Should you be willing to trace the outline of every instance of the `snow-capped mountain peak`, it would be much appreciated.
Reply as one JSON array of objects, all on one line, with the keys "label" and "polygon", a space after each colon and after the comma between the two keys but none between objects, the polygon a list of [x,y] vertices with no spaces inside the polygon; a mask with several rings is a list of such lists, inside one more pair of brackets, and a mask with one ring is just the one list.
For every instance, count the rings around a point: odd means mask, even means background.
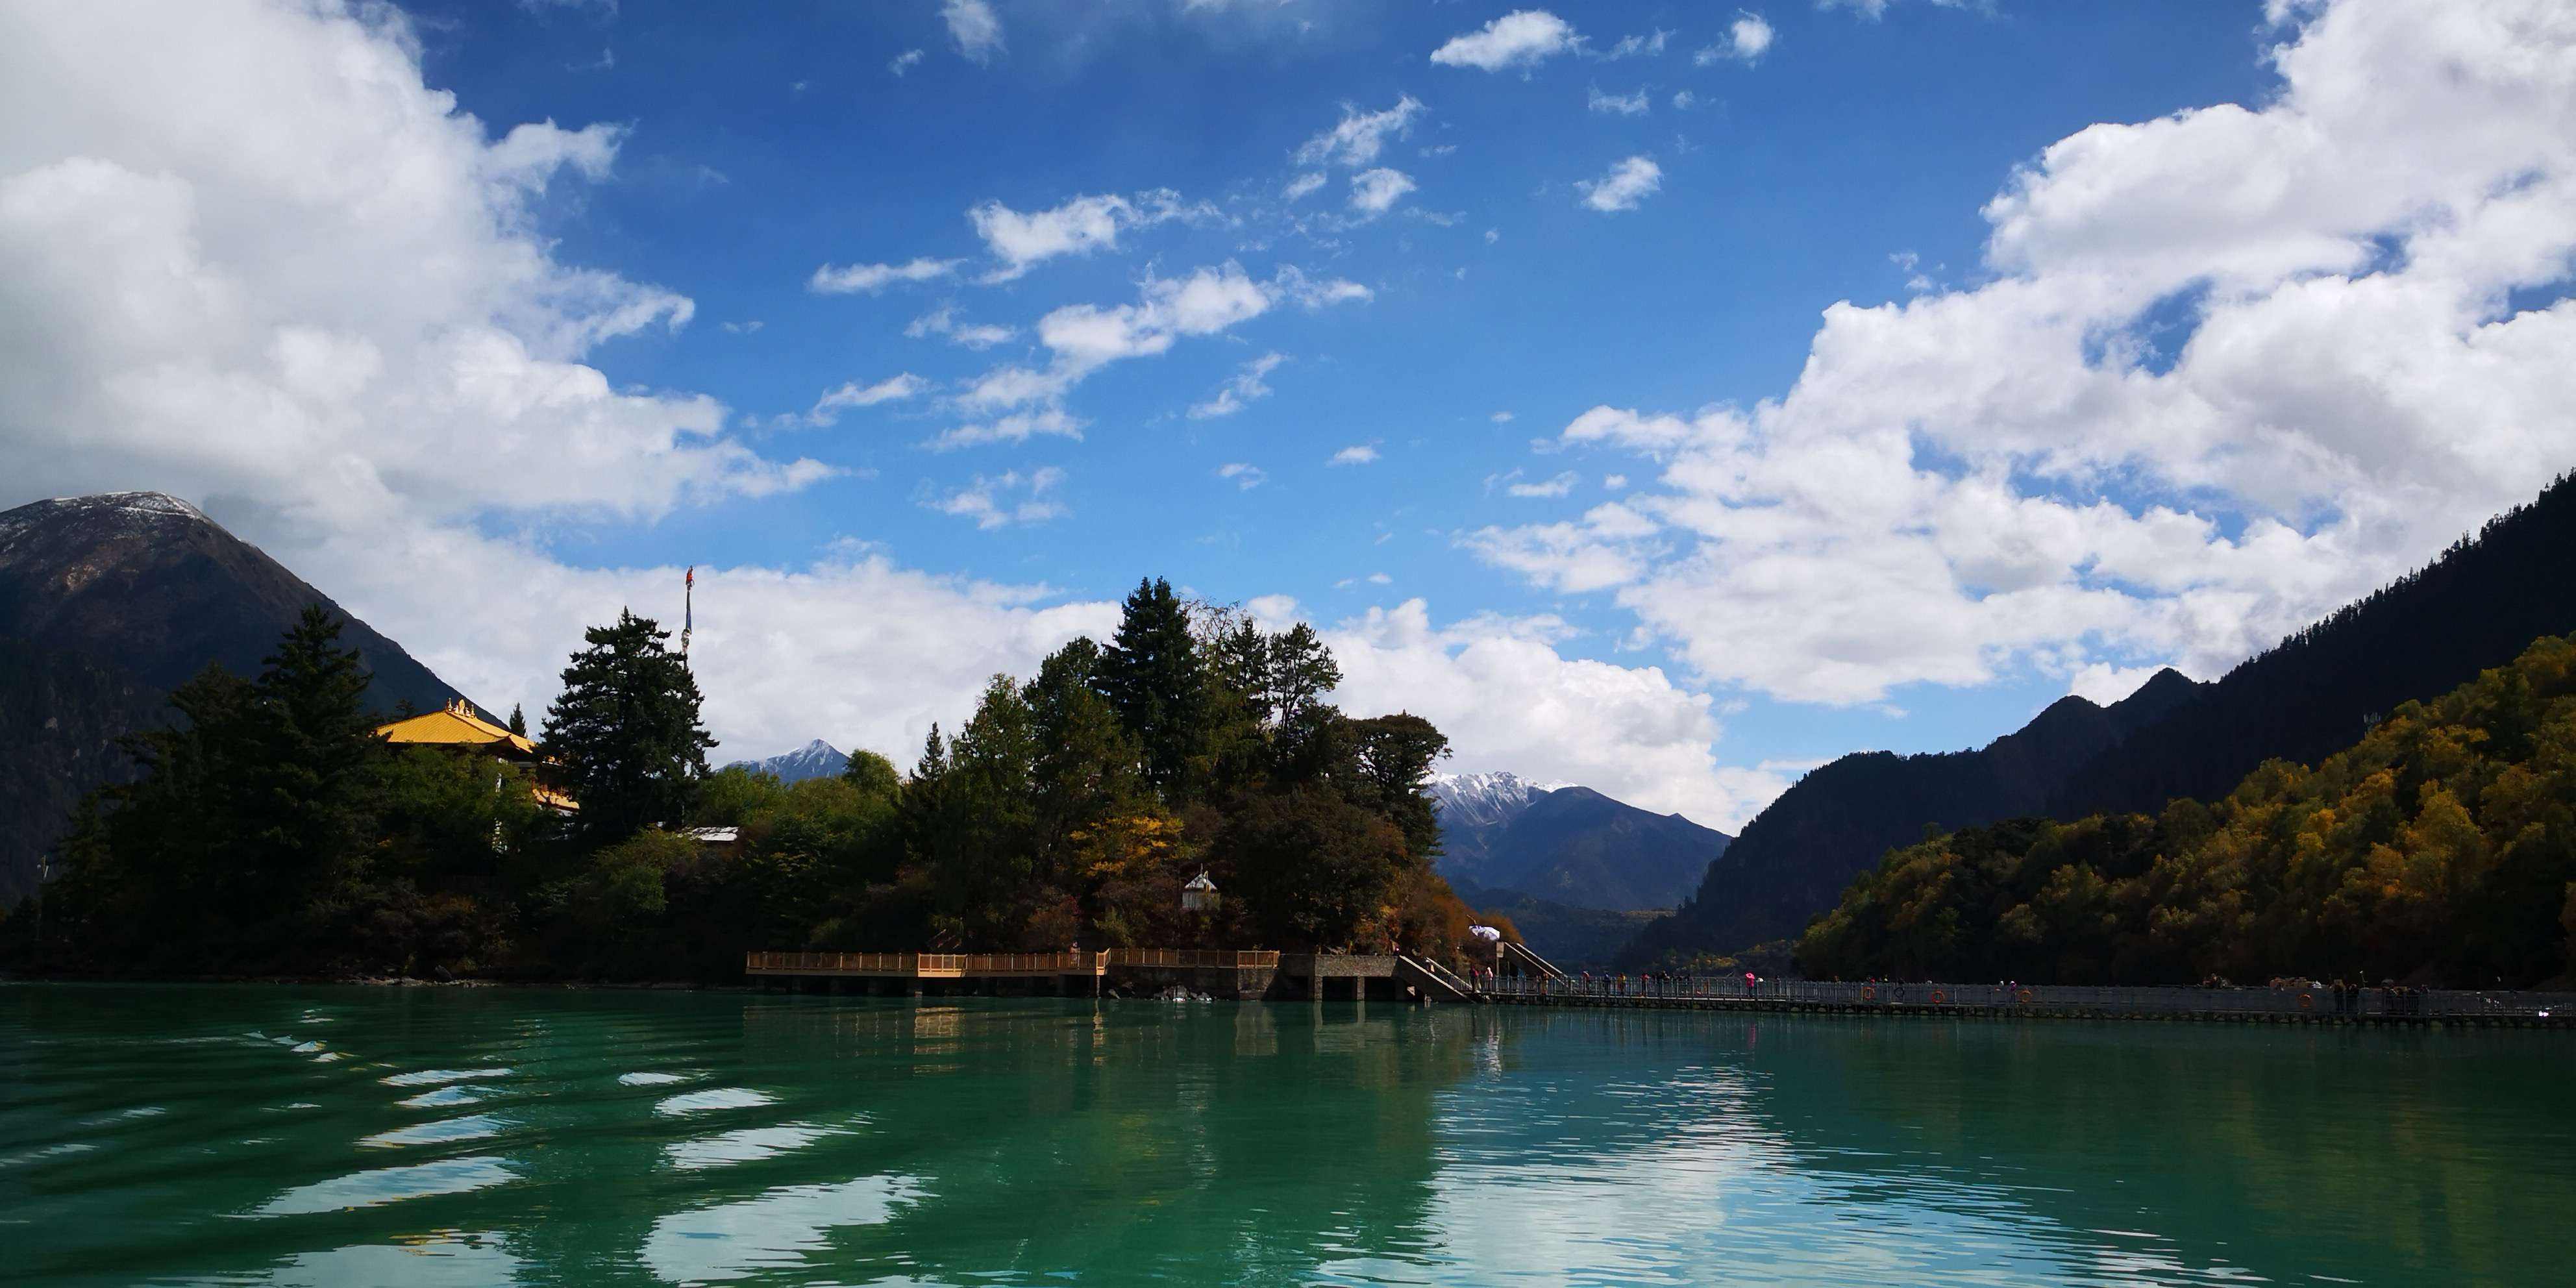
[{"label": "snow-capped mountain peak", "polygon": [[821,739],[815,739],[797,749],[764,759],[733,762],[728,768],[739,766],[753,771],[773,774],[784,782],[791,783],[808,779],[838,776],[846,770],[848,762],[844,753]]},{"label": "snow-capped mountain peak", "polygon": [[1427,789],[1445,826],[1493,826],[1506,822],[1526,809],[1532,799],[1564,785],[1535,783],[1507,771],[1432,775]]}]

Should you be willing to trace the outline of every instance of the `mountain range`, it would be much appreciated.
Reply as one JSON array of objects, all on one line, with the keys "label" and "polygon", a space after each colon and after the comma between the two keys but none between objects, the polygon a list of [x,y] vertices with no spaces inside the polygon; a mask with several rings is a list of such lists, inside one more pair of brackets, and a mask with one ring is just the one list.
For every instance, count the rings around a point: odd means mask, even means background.
[{"label": "mountain range", "polygon": [[1618,958],[1631,969],[1673,957],[1738,951],[1790,937],[1837,902],[1844,887],[1890,848],[1920,840],[1927,827],[1945,831],[2024,815],[2071,819],[2098,812],[2157,812],[2172,798],[2214,799],[2268,758],[2313,763],[2343,746],[2400,703],[2444,694],[2488,667],[2506,665],[2537,637],[2576,630],[2576,476],[2570,476],[2456,544],[2430,565],[2333,614],[2207,684],[2162,671],[2128,698],[2105,709],[2075,696],[2059,700],[2018,731],[1976,751],[1900,757],[1886,752],[1855,753],[1813,770],[1754,818],[1681,908],[1646,927]]},{"label": "mountain range", "polygon": [[1509,916],[1535,950],[1571,966],[1598,964],[1637,930],[1644,914],[1673,907],[1697,886],[1708,865],[1726,850],[1732,838],[1679,816],[1652,814],[1582,786],[1534,783],[1507,772],[1434,776],[1429,788],[1442,829],[1441,873],[1470,905]]},{"label": "mountain range", "polygon": [[810,779],[840,776],[849,765],[845,754],[821,739],[815,739],[797,749],[763,759],[731,762],[723,768],[743,768],[755,772],[772,774],[786,784]]},{"label": "mountain range", "polygon": [[[317,601],[344,617],[349,615],[328,597],[185,502],[153,491],[38,501],[0,513],[0,732],[11,752],[0,760],[0,814],[16,824],[0,832],[0,903],[13,902],[34,887],[37,859],[56,841],[79,797],[128,771],[116,739],[166,720],[166,693],[213,661],[250,676],[303,608]],[[368,699],[381,710],[432,709],[462,696],[391,640],[352,617],[342,638],[359,652],[373,676]]]}]

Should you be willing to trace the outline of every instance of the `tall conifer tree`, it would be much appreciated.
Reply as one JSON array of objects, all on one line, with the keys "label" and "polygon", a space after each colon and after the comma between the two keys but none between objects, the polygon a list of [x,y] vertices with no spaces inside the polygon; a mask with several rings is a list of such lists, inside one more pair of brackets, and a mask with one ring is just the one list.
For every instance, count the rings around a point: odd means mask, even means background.
[{"label": "tall conifer tree", "polygon": [[708,774],[705,752],[716,745],[700,722],[701,696],[684,658],[665,647],[670,634],[653,621],[622,610],[616,624],[586,630],[586,646],[562,673],[563,690],[547,712],[543,741],[580,803],[581,830],[594,839],[612,841],[654,824],[678,825],[687,818],[701,780]]},{"label": "tall conifer tree", "polygon": [[1103,653],[1096,671],[1096,686],[1139,745],[1145,777],[1167,803],[1178,804],[1189,799],[1196,787],[1196,772],[1205,754],[1207,683],[1187,608],[1162,578],[1145,581],[1124,601],[1122,621],[1111,645]]},{"label": "tall conifer tree", "polygon": [[315,879],[354,855],[365,829],[364,798],[374,757],[383,750],[363,701],[370,677],[355,649],[340,646],[344,622],[317,604],[307,606],[268,658],[255,688],[256,715],[250,729],[258,745],[257,757],[246,769],[251,786],[246,802],[257,847],[257,875],[294,883]]}]

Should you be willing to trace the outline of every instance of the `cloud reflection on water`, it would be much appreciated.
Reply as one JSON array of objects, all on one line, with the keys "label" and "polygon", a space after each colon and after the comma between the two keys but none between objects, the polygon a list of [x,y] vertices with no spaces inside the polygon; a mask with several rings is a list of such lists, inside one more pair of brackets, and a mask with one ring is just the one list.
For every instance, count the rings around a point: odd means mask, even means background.
[{"label": "cloud reflection on water", "polygon": [[474,1191],[515,1181],[521,1178],[500,1156],[476,1156],[359,1172],[287,1190],[254,1211],[255,1216],[299,1215],[373,1206],[415,1198]]},{"label": "cloud reflection on water", "polygon": [[644,1264],[658,1279],[677,1284],[730,1280],[802,1264],[810,1254],[828,1247],[828,1232],[845,1227],[883,1224],[920,1198],[920,1187],[911,1177],[862,1177],[840,1184],[787,1186],[770,1190],[753,1198],[672,1214],[656,1219],[639,1252]]}]

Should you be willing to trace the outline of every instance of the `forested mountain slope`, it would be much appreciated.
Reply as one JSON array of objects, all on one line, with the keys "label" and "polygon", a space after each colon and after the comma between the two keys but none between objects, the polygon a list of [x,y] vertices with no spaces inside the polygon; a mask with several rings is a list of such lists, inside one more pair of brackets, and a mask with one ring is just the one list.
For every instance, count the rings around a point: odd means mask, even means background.
[{"label": "forested mountain slope", "polygon": [[2311,769],[2281,759],[2264,763],[2211,806],[2179,798],[2156,814],[2101,814],[2066,823],[2030,818],[1960,831],[1893,850],[1801,937],[1797,962],[1810,976],[2017,980],[2078,984],[2183,984],[2218,975],[2243,983],[2284,976],[2475,985],[2537,983],[2570,970],[2566,936],[2576,913],[2576,641],[2549,636],[2514,661],[2428,702],[2404,702],[2352,746]]},{"label": "forested mountain slope", "polygon": [[1947,830],[2040,811],[2067,773],[2194,695],[2200,686],[2167,669],[2127,699],[2106,708],[2076,696],[2060,699],[2020,730],[1976,751],[1909,756],[1880,752],[1848,754],[1807,774],[1753,820],[1708,870],[1696,894],[1672,915],[1649,925],[1619,958],[1635,967],[1672,953],[1727,952],[1795,934],[1815,914],[1833,905],[1844,886],[1890,847],[1920,839],[1926,825]]},{"label": "forested mountain slope", "polygon": [[[16,824],[0,832],[0,903],[12,902],[32,888],[37,857],[60,835],[71,801],[126,771],[115,738],[161,720],[166,693],[212,662],[249,676],[304,607],[317,602],[346,615],[324,594],[187,503],[159,493],[133,492],[39,501],[0,513],[0,733],[15,734],[0,746],[0,815]],[[374,676],[367,700],[381,711],[407,701],[428,710],[461,696],[395,643],[354,618],[344,634]]]},{"label": "forested mountain slope", "polygon": [[1926,826],[1944,832],[2028,814],[2067,818],[2098,812],[2158,810],[2171,797],[2211,798],[2227,791],[2267,757],[2314,761],[2349,743],[2369,721],[2416,695],[2442,693],[2513,657],[2533,639],[2576,628],[2576,481],[2563,477],[2532,502],[2496,518],[2426,567],[2315,624],[2208,685],[2162,673],[2128,700],[2088,714],[2080,698],[2062,700],[2021,731],[1979,752],[1907,757],[1872,752],[1847,756],[1811,773],[1753,820],[1684,908],[1647,928],[1620,958],[1633,966],[1670,956],[1729,951],[1797,934],[1889,849],[1921,840]]}]

